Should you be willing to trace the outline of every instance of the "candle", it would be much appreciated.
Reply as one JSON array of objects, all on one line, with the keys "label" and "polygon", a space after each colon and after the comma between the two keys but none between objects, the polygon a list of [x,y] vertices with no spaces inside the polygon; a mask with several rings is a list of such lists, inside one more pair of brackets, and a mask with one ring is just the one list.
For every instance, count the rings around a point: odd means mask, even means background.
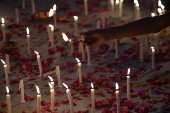
[{"label": "candle", "polygon": [[51,37],[50,34],[51,36],[50,29],[49,25],[48,24],[47,26],[47,30],[48,34],[49,42],[51,42]]},{"label": "candle", "polygon": [[142,54],[144,54],[143,49],[143,37],[140,37],[140,60],[142,63],[144,59],[144,55]]},{"label": "candle", "polygon": [[145,47],[144,45],[145,49],[145,52],[148,52],[148,46],[149,48],[148,41],[148,35],[145,35]]},{"label": "candle", "polygon": [[73,106],[72,95],[71,97],[70,89],[68,89],[68,87],[64,82],[63,85],[67,88],[66,92],[68,96],[70,108],[70,113],[74,113]]},{"label": "candle", "polygon": [[119,17],[122,17],[123,11],[123,0],[118,1],[120,2],[119,5]]},{"label": "candle", "polygon": [[6,60],[8,73],[12,73],[10,71],[10,65],[9,58],[9,54],[5,54],[6,59],[5,57]]},{"label": "candle", "polygon": [[116,93],[116,99],[117,109],[117,113],[120,113],[120,104],[119,91],[119,87],[117,83],[116,84],[116,90],[115,95]]},{"label": "candle", "polygon": [[21,96],[21,101],[19,102],[24,103],[25,103],[24,94],[24,88],[23,79],[21,79],[19,84],[19,88]]},{"label": "candle", "polygon": [[52,29],[50,29],[51,31],[50,35],[51,43],[51,47],[54,47],[54,26],[50,24],[49,27]]},{"label": "candle", "polygon": [[60,68],[58,64],[56,67],[56,73],[58,81],[58,87],[62,87],[61,82],[60,72]]},{"label": "candle", "polygon": [[37,60],[39,68],[40,77],[42,77],[42,67],[40,57],[39,53],[36,51],[33,52],[37,54]]},{"label": "candle", "polygon": [[22,9],[25,9],[25,0],[22,0]]},{"label": "candle", "polygon": [[105,18],[105,13],[101,13],[101,18],[102,24],[102,28],[105,28],[105,23],[106,25]]},{"label": "candle", "polygon": [[78,17],[76,16],[74,16],[74,36],[78,36]]},{"label": "candle", "polygon": [[154,70],[155,66],[155,51],[154,47],[151,47],[152,51],[152,70]]},{"label": "candle", "polygon": [[48,76],[48,78],[49,78],[51,82],[49,83],[53,86],[51,87],[54,88],[54,82],[52,77]]},{"label": "candle", "polygon": [[115,12],[114,9],[115,8],[114,5],[114,0],[110,0],[111,8],[112,16],[114,17]]},{"label": "candle", "polygon": [[11,113],[11,102],[10,98],[9,89],[7,85],[6,87],[6,92],[7,90],[6,98],[7,110],[8,112],[6,113]]},{"label": "candle", "polygon": [[127,99],[130,100],[130,75],[129,77],[130,72],[130,68],[128,68],[127,77],[126,75],[127,81]]},{"label": "candle", "polygon": [[1,59],[1,61],[4,65],[4,71],[5,75],[6,85],[7,86],[9,87],[10,86],[9,83],[8,72],[8,68],[5,62]]},{"label": "candle", "polygon": [[138,0],[134,0],[135,7],[134,5],[135,9],[135,20],[139,20],[140,18],[140,9],[139,5]]},{"label": "candle", "polygon": [[97,20],[96,29],[100,29],[101,24],[100,26],[101,23],[99,22],[102,20],[99,19]]},{"label": "candle", "polygon": [[66,34],[64,33],[62,33],[63,38],[65,41],[69,41],[71,51],[70,52],[71,56],[74,51],[74,48],[72,39],[69,40]]},{"label": "candle", "polygon": [[159,8],[158,9],[159,15],[163,15],[165,12],[165,7],[162,3],[161,0],[158,0],[158,6]]},{"label": "candle", "polygon": [[50,88],[51,98],[51,112],[54,112],[54,105],[55,99],[54,88],[51,83],[48,83]]},{"label": "candle", "polygon": [[51,17],[54,15],[54,12],[52,8],[51,8],[49,12],[48,16]]},{"label": "candle", "polygon": [[116,17],[119,17],[119,0],[116,0],[116,11],[115,14],[116,12]]},{"label": "candle", "polygon": [[27,48],[27,52],[30,56],[31,53],[30,44],[30,39],[29,28],[27,26],[26,30],[27,34],[26,36]]},{"label": "candle", "polygon": [[83,43],[81,40],[79,44],[81,45],[79,45],[82,55],[82,61],[85,61],[85,53]]},{"label": "candle", "polygon": [[39,88],[37,85],[35,85],[37,90],[37,113],[41,113],[41,96]]},{"label": "candle", "polygon": [[84,0],[84,4],[85,12],[86,16],[88,13],[88,9],[87,0]]},{"label": "candle", "polygon": [[35,1],[33,0],[31,0],[32,9],[32,13],[35,14]]},{"label": "candle", "polygon": [[115,58],[117,59],[119,57],[118,54],[118,48],[117,39],[115,39]]},{"label": "candle", "polygon": [[91,65],[90,53],[89,46],[86,46],[87,56],[87,65]]},{"label": "candle", "polygon": [[19,23],[19,15],[18,8],[15,8],[16,18],[16,23]]},{"label": "candle", "polygon": [[4,42],[6,37],[5,32],[5,22],[4,18],[1,18],[1,23],[2,21],[1,25],[3,37],[3,40]]},{"label": "candle", "polygon": [[155,16],[157,16],[157,6],[158,0],[153,0],[153,5]]},{"label": "candle", "polygon": [[82,83],[82,72],[81,63],[79,59],[77,57],[76,59],[78,63],[78,70],[77,70],[79,78],[79,83]]},{"label": "candle", "polygon": [[59,26],[57,26],[56,15],[56,11],[57,7],[55,3],[53,6],[53,10],[54,16],[53,15],[54,19],[54,27],[55,29]]},{"label": "candle", "polygon": [[92,82],[91,85],[91,89],[92,87],[91,92],[91,100],[92,102],[91,101],[92,105],[92,113],[95,113],[95,92],[94,87]]}]

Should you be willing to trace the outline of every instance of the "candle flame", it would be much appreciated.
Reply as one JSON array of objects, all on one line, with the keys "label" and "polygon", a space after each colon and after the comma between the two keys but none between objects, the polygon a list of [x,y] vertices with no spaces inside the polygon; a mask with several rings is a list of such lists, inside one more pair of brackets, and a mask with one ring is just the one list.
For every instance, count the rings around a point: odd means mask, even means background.
[{"label": "candle flame", "polygon": [[1,62],[5,65],[6,64],[4,60],[1,59]]},{"label": "candle flame", "polygon": [[130,68],[128,68],[127,75],[131,74],[130,73]]},{"label": "candle flame", "polygon": [[68,87],[64,82],[63,84],[65,88],[66,87],[67,90],[68,88]]},{"label": "candle flame", "polygon": [[9,90],[8,86],[6,86],[6,90],[7,94],[9,94]]},{"label": "candle flame", "polygon": [[76,59],[79,64],[80,62],[80,61],[77,57]]},{"label": "candle flame", "polygon": [[119,0],[116,0],[116,4],[119,4]]},{"label": "candle flame", "polygon": [[158,6],[162,9],[166,8],[165,7],[162,3],[161,0],[158,1]]},{"label": "candle flame", "polygon": [[36,85],[37,94],[40,94],[40,91],[38,86],[36,84],[35,87]]},{"label": "candle flame", "polygon": [[91,83],[91,87],[93,90],[94,86],[93,83]]},{"label": "candle flame", "polygon": [[49,76],[48,76],[51,81],[52,82],[53,82],[53,78]]},{"label": "candle flame", "polygon": [[53,16],[53,9],[50,9],[49,13],[49,17]]},{"label": "candle flame", "polygon": [[27,26],[26,31],[28,35],[29,33],[29,28]]},{"label": "candle flame", "polygon": [[159,13],[160,15],[162,13],[162,9],[160,8],[157,9],[157,10]]},{"label": "candle flame", "polygon": [[66,34],[64,33],[62,33],[63,38],[65,41],[69,41],[69,40]]},{"label": "candle flame", "polygon": [[3,25],[5,22],[4,18],[2,16],[1,21]]},{"label": "candle flame", "polygon": [[155,17],[155,13],[151,13],[151,16],[154,17]]},{"label": "candle flame", "polygon": [[78,16],[74,16],[74,20],[78,20]]},{"label": "candle flame", "polygon": [[33,52],[38,55],[40,54],[36,51]]},{"label": "candle flame", "polygon": [[50,89],[53,89],[52,85],[50,85],[52,84],[48,82]]},{"label": "candle flame", "polygon": [[117,82],[116,84],[116,90],[120,89],[119,88],[119,86]]},{"label": "candle flame", "polygon": [[154,47],[151,47],[152,50],[154,50]]},{"label": "candle flame", "polygon": [[49,25],[50,28],[54,28],[54,26],[50,24]]},{"label": "candle flame", "polygon": [[53,11],[56,11],[57,8],[55,3],[53,6]]},{"label": "candle flame", "polygon": [[138,0],[134,0],[134,3],[138,8],[139,6]]}]

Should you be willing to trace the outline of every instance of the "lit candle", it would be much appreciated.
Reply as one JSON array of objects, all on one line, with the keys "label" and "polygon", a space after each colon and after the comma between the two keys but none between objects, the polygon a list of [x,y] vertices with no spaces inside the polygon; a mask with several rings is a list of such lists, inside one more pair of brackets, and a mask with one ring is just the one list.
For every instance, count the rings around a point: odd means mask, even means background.
[{"label": "lit candle", "polygon": [[87,65],[91,65],[90,53],[89,46],[86,46],[87,56]]},{"label": "lit candle", "polygon": [[56,67],[56,73],[58,81],[58,87],[62,87],[60,74],[60,68],[58,64]]},{"label": "lit candle", "polygon": [[144,37],[140,37],[140,53],[139,51],[140,55],[140,61],[143,62],[144,58],[143,45],[143,41],[144,43],[143,38]]},{"label": "lit candle", "polygon": [[51,82],[49,83],[53,86],[51,87],[54,88],[54,82],[52,77],[48,76],[48,78],[49,78]]},{"label": "lit candle", "polygon": [[139,5],[138,0],[134,0],[135,8],[135,20],[139,20],[140,18],[140,9]]},{"label": "lit candle", "polygon": [[51,83],[48,83],[50,88],[51,98],[51,112],[54,112],[54,105],[55,99],[54,88]]},{"label": "lit candle", "polygon": [[117,39],[115,39],[115,58],[117,59],[119,57],[118,54],[118,48]]},{"label": "lit candle", "polygon": [[59,26],[57,26],[56,15],[56,11],[57,7],[55,3],[53,6],[53,10],[54,16],[53,15],[54,19],[54,27],[55,29]]},{"label": "lit candle", "polygon": [[120,0],[119,11],[119,17],[122,17],[123,11],[123,0]]},{"label": "lit candle", "polygon": [[81,40],[79,44],[81,44],[79,46],[81,51],[82,57],[82,61],[85,61],[85,52],[84,48],[83,43]]},{"label": "lit candle", "polygon": [[91,85],[91,89],[92,87],[91,92],[91,100],[92,102],[91,101],[92,107],[92,113],[95,113],[95,92],[94,87],[92,82]]},{"label": "lit candle", "polygon": [[22,0],[22,9],[25,9],[25,0]]},{"label": "lit candle", "polygon": [[100,29],[100,28],[101,24],[100,26],[101,22],[100,21],[102,20],[99,19],[97,20],[96,29]]},{"label": "lit candle", "polygon": [[5,22],[4,18],[1,18],[1,23],[2,21],[1,25],[3,37],[3,40],[4,42],[6,37],[5,32]]},{"label": "lit candle", "polygon": [[74,16],[74,36],[78,36],[78,16]]},{"label": "lit candle", "polygon": [[30,39],[29,28],[27,26],[26,30],[27,34],[26,36],[27,46],[27,51],[29,55],[31,54],[30,45]]},{"label": "lit candle", "polygon": [[21,96],[21,101],[19,102],[24,103],[25,103],[24,94],[24,86],[23,79],[21,79],[19,85],[19,89],[21,93],[20,92]]},{"label": "lit candle", "polygon": [[40,76],[41,78],[42,76],[42,67],[40,57],[39,53],[36,51],[33,52],[37,54],[37,60],[39,68]]},{"label": "lit candle", "polygon": [[130,68],[128,68],[127,77],[126,75],[127,81],[127,99],[130,100],[130,75],[129,77],[130,72]]},{"label": "lit candle", "polygon": [[50,35],[51,43],[51,47],[54,47],[54,26],[50,24],[49,27],[52,29],[50,29],[51,31]]},{"label": "lit candle", "polygon": [[119,0],[116,0],[116,11],[115,14],[116,12],[116,17],[119,17]]},{"label": "lit candle", "polygon": [[74,51],[74,48],[72,39],[69,40],[66,34],[64,33],[62,33],[63,38],[66,42],[69,41],[71,51],[70,52],[71,56]]},{"label": "lit candle", "polygon": [[33,0],[31,0],[32,9],[32,13],[35,14],[35,1]]},{"label": "lit candle", "polygon": [[88,13],[88,9],[87,0],[84,0],[84,4],[85,12],[86,16]]},{"label": "lit candle", "polygon": [[114,8],[115,8],[114,4],[114,0],[110,0],[111,8],[112,16],[114,17],[115,12]]},{"label": "lit candle", "polygon": [[70,113],[74,113],[73,106],[72,95],[71,97],[70,89],[68,89],[68,87],[64,82],[63,85],[67,88],[66,92],[68,96],[70,108]]},{"label": "lit candle", "polygon": [[37,90],[37,113],[41,113],[41,96],[39,88],[37,85],[35,85]]},{"label": "lit candle", "polygon": [[159,8],[158,9],[159,15],[163,15],[165,12],[165,7],[162,3],[161,0],[158,0],[158,6]]},{"label": "lit candle", "polygon": [[1,59],[1,61],[4,65],[4,69],[6,82],[6,86],[10,87],[8,86],[10,86],[9,83],[8,72],[8,68],[5,62]]},{"label": "lit candle", "polygon": [[116,84],[116,90],[115,95],[116,93],[116,99],[117,109],[117,113],[120,113],[120,104],[119,91],[119,87],[117,83]]},{"label": "lit candle", "polygon": [[7,110],[8,112],[6,113],[11,113],[11,102],[10,98],[9,89],[7,85],[6,87],[6,92],[7,90],[6,98]]},{"label": "lit candle", "polygon": [[19,23],[19,15],[18,8],[15,8],[16,18],[16,23]]},{"label": "lit candle", "polygon": [[82,72],[81,63],[79,59],[77,57],[76,59],[78,63],[78,70],[77,70],[79,78],[79,83],[82,83]]},{"label": "lit candle", "polygon": [[10,63],[9,58],[9,54],[5,54],[5,57],[7,65],[8,73],[12,73],[10,71]]},{"label": "lit candle", "polygon": [[154,70],[155,66],[155,51],[154,47],[151,47],[152,51],[152,70]]}]

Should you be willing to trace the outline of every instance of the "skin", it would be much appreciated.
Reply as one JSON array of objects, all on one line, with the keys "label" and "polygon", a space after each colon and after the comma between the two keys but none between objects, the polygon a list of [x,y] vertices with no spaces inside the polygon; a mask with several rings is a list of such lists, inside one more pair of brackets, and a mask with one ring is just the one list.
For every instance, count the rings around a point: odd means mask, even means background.
[{"label": "skin", "polygon": [[94,47],[99,46],[106,42],[106,41],[116,39],[120,39],[124,37],[128,37],[147,34],[154,33],[156,33],[169,26],[170,26],[170,13],[166,13],[168,14],[160,15],[162,16],[150,17],[144,18],[121,26],[109,28],[103,29],[98,29],[91,31],[86,32],[82,34],[82,36],[85,40],[84,39],[84,44],[90,46],[90,47]]}]

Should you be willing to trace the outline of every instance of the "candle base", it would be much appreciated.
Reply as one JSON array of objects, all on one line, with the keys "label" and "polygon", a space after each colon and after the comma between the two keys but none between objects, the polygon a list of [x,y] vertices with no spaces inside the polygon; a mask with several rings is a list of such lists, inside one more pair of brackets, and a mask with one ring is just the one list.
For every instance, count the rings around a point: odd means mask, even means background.
[{"label": "candle base", "polygon": [[27,101],[24,100],[22,101],[19,102],[21,103],[25,103]]}]

